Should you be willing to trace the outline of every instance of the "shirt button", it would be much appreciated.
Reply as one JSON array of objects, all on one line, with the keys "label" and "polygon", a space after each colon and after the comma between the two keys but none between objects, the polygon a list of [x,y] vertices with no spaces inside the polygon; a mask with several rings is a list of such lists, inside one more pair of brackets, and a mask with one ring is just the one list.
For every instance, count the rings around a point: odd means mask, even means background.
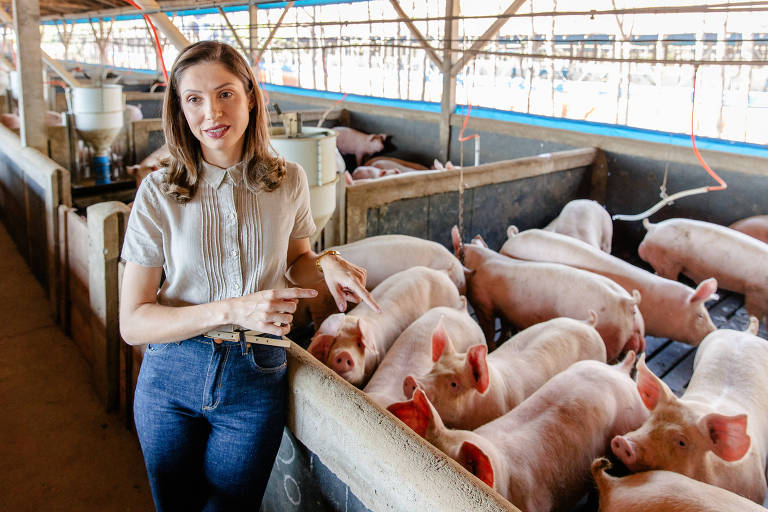
[{"label": "shirt button", "polygon": [[236,217],[235,213],[230,213],[229,215],[229,219],[232,220],[234,220]]},{"label": "shirt button", "polygon": [[231,251],[231,255],[234,257],[238,256],[239,253],[237,249],[234,249]]}]

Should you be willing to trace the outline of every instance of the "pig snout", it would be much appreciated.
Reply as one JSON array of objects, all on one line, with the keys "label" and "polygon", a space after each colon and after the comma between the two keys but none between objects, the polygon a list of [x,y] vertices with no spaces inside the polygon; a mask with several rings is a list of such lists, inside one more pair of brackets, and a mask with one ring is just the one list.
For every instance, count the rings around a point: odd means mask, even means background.
[{"label": "pig snout", "polygon": [[634,470],[637,462],[637,453],[632,442],[624,437],[619,435],[620,436],[615,436],[611,442],[611,448],[613,452],[630,470]]},{"label": "pig snout", "polygon": [[335,355],[331,361],[331,368],[339,374],[343,374],[348,372],[354,369],[355,365],[354,359],[353,359],[351,354],[347,351],[341,351]]},{"label": "pig snout", "polygon": [[416,382],[415,378],[409,375],[410,376],[406,376],[403,382],[403,393],[407,399],[411,399],[415,391],[418,387],[418,383]]}]

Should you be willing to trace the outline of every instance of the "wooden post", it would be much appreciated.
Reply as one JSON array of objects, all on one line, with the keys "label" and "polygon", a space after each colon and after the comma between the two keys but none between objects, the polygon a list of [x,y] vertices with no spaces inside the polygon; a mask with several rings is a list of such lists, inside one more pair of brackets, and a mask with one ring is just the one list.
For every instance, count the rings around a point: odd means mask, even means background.
[{"label": "wooden post", "polygon": [[[258,46],[258,10],[255,4],[251,3],[249,6],[249,58],[252,66],[257,66],[257,61],[255,57]],[[258,69],[254,71],[258,74]]]},{"label": "wooden post", "polygon": [[94,382],[98,393],[107,410],[115,409],[119,402],[119,349],[121,342],[118,320],[119,312],[118,265],[125,228],[130,210],[124,203],[112,201],[92,205],[87,208],[87,213],[89,248],[89,292],[92,315],[91,320],[92,344],[94,350],[93,359]]},{"label": "wooden post", "polygon": [[445,39],[442,63],[443,79],[443,87],[441,101],[441,113],[439,131],[439,159],[444,162],[450,158],[451,129],[450,119],[456,108],[456,74],[452,71],[453,63],[453,51],[457,46],[454,38],[458,31],[458,20],[454,18],[460,14],[459,4],[461,0],[446,0],[446,18],[444,35]]},{"label": "wooden post", "polygon": [[17,36],[16,42],[20,80],[20,91],[19,106],[21,126],[20,135],[22,145],[35,148],[42,154],[47,154],[47,144],[44,117],[45,107],[43,94],[42,73],[42,65],[39,0],[13,0],[14,24]]}]

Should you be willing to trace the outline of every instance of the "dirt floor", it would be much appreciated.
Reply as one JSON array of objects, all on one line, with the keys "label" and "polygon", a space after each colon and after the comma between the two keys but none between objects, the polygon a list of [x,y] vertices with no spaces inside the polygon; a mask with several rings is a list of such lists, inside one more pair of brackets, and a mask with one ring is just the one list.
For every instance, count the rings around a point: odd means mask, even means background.
[{"label": "dirt floor", "polygon": [[0,437],[2,445],[0,460],[0,510],[17,512],[30,511],[152,511],[153,507],[138,442],[115,415],[105,413],[90,383],[89,367],[76,346],[54,322],[43,290],[26,265],[4,227],[0,224],[0,345],[3,349],[0,366]]}]

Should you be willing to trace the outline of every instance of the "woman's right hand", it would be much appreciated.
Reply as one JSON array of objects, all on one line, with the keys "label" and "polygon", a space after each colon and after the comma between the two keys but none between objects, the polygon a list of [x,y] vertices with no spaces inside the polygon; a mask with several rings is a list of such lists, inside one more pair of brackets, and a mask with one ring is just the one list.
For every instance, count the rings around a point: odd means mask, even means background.
[{"label": "woman's right hand", "polygon": [[294,313],[297,307],[298,299],[305,298],[315,298],[318,293],[315,289],[290,288],[258,291],[238,298],[230,299],[230,312],[232,319],[232,323],[247,329],[280,336],[285,335],[290,331]]}]

